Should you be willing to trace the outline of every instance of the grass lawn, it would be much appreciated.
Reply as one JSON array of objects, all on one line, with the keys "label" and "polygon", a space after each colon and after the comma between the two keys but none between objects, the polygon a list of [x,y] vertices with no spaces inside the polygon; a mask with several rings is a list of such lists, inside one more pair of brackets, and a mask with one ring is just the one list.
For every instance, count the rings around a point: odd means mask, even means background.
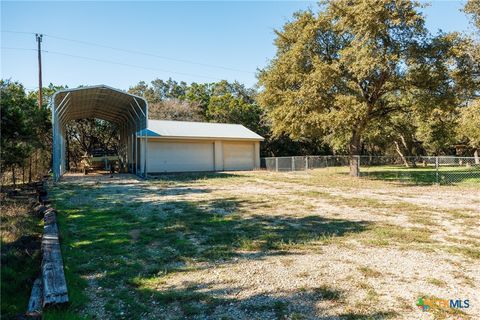
[{"label": "grass lawn", "polygon": [[344,319],[412,319],[426,316],[415,304],[420,296],[470,299],[471,308],[463,310],[435,310],[436,317],[443,318],[458,314],[464,319],[480,313],[478,293],[480,280],[480,233],[478,218],[480,214],[480,189],[478,184],[455,186],[419,186],[365,178],[353,179],[340,172],[320,169],[307,172],[284,173],[254,172],[179,175],[143,181],[130,176],[73,178],[69,176],[51,189],[60,225],[62,249],[71,304],[67,307],[48,311],[45,319],[186,319],[322,319],[330,317]]},{"label": "grass lawn", "polygon": [[[440,166],[438,172],[438,178],[437,176],[435,167],[431,165],[427,167],[419,166],[415,168],[407,168],[404,166],[380,166],[362,167],[361,171],[362,176],[374,179],[389,181],[396,181],[414,184],[433,184],[438,183],[444,185],[476,185],[480,184],[480,166],[472,166],[468,167],[464,166]],[[345,168],[339,169],[345,171]]]}]

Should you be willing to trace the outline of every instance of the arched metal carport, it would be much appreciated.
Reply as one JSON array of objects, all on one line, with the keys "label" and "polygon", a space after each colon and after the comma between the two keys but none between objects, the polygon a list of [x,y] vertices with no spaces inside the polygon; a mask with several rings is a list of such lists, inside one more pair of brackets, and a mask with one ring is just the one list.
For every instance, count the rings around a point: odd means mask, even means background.
[{"label": "arched metal carport", "polygon": [[147,168],[147,148],[140,148],[139,139],[141,133],[147,142],[148,110],[148,105],[145,99],[105,85],[98,85],[58,91],[54,95],[51,102],[53,133],[53,170],[54,178],[57,182],[66,170],[66,146],[65,142],[66,124],[72,120],[91,118],[97,118],[117,124],[120,132],[120,141],[119,156],[124,167],[130,172],[143,177],[148,176],[144,168]]}]

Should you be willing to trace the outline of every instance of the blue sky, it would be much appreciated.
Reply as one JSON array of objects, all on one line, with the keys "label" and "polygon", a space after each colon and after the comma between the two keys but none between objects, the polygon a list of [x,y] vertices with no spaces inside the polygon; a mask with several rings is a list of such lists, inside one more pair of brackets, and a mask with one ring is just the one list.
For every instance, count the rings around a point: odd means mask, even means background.
[{"label": "blue sky", "polygon": [[[188,82],[211,82],[225,79],[230,81],[237,80],[251,87],[256,83],[256,70],[265,66],[275,53],[273,29],[278,29],[291,18],[293,11],[317,7],[316,2],[253,2],[105,2],[13,2],[1,1],[1,77],[19,81],[29,89],[37,88],[37,65],[35,37],[32,32],[46,33],[42,45],[47,52],[43,53],[43,82],[70,86],[104,84],[123,89],[127,89],[141,80],[150,81],[156,78],[182,80]],[[465,1],[431,1],[429,7],[424,10],[428,29],[435,33],[439,28],[445,31],[472,31],[468,19],[461,10]],[[150,54],[145,55],[84,44],[83,41]],[[76,40],[68,41],[60,38]]]}]

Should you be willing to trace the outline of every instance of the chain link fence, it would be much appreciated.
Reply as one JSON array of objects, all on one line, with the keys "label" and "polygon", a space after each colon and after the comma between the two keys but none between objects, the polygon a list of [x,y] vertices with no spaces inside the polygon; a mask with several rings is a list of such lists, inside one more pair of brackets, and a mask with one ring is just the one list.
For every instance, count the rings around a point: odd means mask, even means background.
[{"label": "chain link fence", "polygon": [[[387,156],[357,156],[360,174],[360,176],[372,179],[397,181],[420,184],[443,184],[476,183],[480,184],[480,159],[472,157],[440,156],[425,156],[409,157]],[[272,157],[262,158],[262,167],[267,170],[280,172],[297,171],[303,171],[315,169],[322,169],[326,172],[335,173],[348,173],[350,164],[350,156],[294,156],[292,157]]]}]

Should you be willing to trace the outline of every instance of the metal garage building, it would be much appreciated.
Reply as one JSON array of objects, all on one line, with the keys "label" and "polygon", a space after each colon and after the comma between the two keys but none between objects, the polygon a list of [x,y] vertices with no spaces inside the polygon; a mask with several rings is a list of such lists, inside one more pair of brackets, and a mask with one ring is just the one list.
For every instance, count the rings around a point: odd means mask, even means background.
[{"label": "metal garage building", "polygon": [[252,170],[260,167],[260,142],[263,138],[242,125],[230,124],[176,121],[153,120],[149,119],[148,124],[147,135],[143,131],[138,135],[141,142],[141,155],[144,151],[145,142],[147,138],[147,173],[203,171],[246,170]]},{"label": "metal garage building", "polygon": [[57,91],[51,101],[53,130],[53,160],[52,164],[55,181],[59,179],[66,171],[66,148],[65,131],[67,122],[75,119],[96,118],[106,120],[117,124],[120,129],[120,156],[122,169],[146,178],[151,173],[202,171],[252,170],[260,167],[259,145],[263,138],[242,125],[177,121],[148,120],[148,105],[146,99],[103,85]]}]

